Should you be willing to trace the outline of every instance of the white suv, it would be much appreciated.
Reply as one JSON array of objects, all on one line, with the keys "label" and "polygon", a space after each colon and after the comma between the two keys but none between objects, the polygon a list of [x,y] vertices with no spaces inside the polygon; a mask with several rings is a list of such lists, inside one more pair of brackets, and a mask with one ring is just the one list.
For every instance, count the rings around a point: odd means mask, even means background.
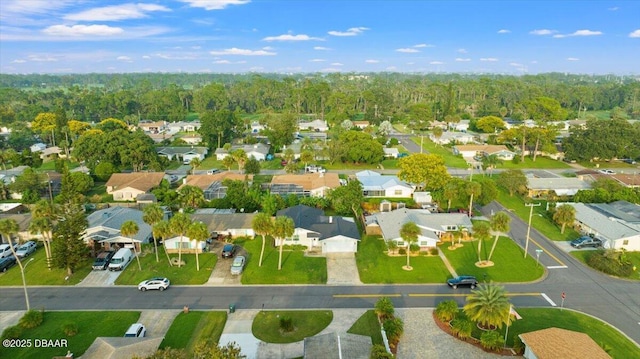
[{"label": "white suv", "polygon": [[124,336],[125,337],[130,337],[134,338],[141,337],[145,337],[146,333],[146,328],[143,324],[139,323],[134,323],[136,324],[132,324],[126,332]]}]

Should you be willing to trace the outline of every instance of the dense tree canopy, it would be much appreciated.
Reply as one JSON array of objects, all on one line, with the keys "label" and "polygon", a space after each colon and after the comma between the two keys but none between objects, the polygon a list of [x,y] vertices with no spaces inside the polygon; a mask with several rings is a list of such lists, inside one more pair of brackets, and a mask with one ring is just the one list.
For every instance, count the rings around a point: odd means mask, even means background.
[{"label": "dense tree canopy", "polygon": [[444,160],[441,156],[434,154],[420,154],[416,153],[404,158],[400,159],[399,164],[400,170],[398,174],[399,178],[405,181],[416,185],[426,190],[437,190],[442,188],[448,183],[450,176],[445,165]]}]

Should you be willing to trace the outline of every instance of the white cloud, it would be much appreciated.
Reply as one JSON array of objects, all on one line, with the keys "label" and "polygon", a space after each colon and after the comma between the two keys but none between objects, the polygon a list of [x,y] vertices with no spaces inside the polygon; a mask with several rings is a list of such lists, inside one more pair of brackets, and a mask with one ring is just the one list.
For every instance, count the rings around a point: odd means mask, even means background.
[{"label": "white cloud", "polygon": [[337,31],[333,30],[328,32],[329,35],[341,37],[356,36],[361,34],[365,31],[370,29],[369,28],[363,27],[353,27],[355,28],[350,28],[345,31]]},{"label": "white cloud", "polygon": [[509,63],[510,66],[517,67],[524,67],[524,65],[519,63],[513,62]]},{"label": "white cloud", "polygon": [[202,48],[201,46],[191,46],[191,49],[198,50]]},{"label": "white cloud", "polygon": [[542,29],[538,29],[528,32],[533,35],[551,35],[557,32],[556,30]]},{"label": "white cloud", "polygon": [[331,50],[330,48],[319,46],[317,46],[313,48],[314,50],[323,51],[327,51]]},{"label": "white cloud", "polygon": [[632,32],[628,35],[631,38],[640,38],[640,29],[638,29]]},{"label": "white cloud", "polygon": [[423,44],[417,44],[412,47],[417,48],[431,48],[436,46],[431,44],[427,44],[421,43]]},{"label": "white cloud", "polygon": [[569,61],[579,61],[579,58],[570,57],[565,60]]},{"label": "white cloud", "polygon": [[405,64],[409,65],[413,65],[416,63],[414,62],[408,62]]},{"label": "white cloud", "polygon": [[394,66],[390,66],[385,69],[388,71],[395,71],[397,68]]},{"label": "white cloud", "polygon": [[274,48],[270,46],[266,46],[261,48],[263,49],[261,50],[270,51],[274,50]]},{"label": "white cloud", "polygon": [[480,61],[487,62],[496,62],[499,60],[496,58],[480,58]]},{"label": "white cloud", "polygon": [[467,52],[467,50],[463,48],[461,48],[456,51],[459,53],[466,54]]},{"label": "white cloud", "polygon": [[254,50],[234,48],[231,48],[222,50],[208,52],[212,55],[229,55],[250,56],[271,56],[276,55],[276,53],[263,50]]},{"label": "white cloud", "polygon": [[244,64],[248,62],[244,60],[239,60],[241,61],[237,61],[236,64]]},{"label": "white cloud", "polygon": [[469,62],[472,60],[469,58],[456,58],[455,61],[458,62]]},{"label": "white cloud", "polygon": [[153,4],[141,4],[126,4],[89,9],[78,13],[66,15],[63,19],[77,21],[116,21],[130,19],[137,19],[149,17],[148,13],[158,11],[168,12],[172,10],[164,6]]},{"label": "white cloud", "polygon": [[22,59],[21,59],[18,59],[14,60],[10,63],[16,63],[21,64],[19,63],[24,63],[27,61]]},{"label": "white cloud", "polygon": [[344,64],[337,62],[333,62],[335,63],[331,63],[331,66],[344,66]]},{"label": "white cloud", "polygon": [[50,55],[30,55],[27,57],[29,61],[40,62],[55,62],[59,60]]},{"label": "white cloud", "polygon": [[199,58],[198,56],[193,54],[185,53],[179,52],[181,53],[175,54],[177,53],[158,53],[154,56],[167,60],[194,60]]},{"label": "white cloud", "polygon": [[400,48],[395,50],[396,52],[407,53],[416,53],[420,52],[420,51],[413,48]]},{"label": "white cloud", "polygon": [[315,37],[311,37],[305,34],[291,35],[293,34],[284,34],[282,35],[265,37],[262,41],[270,41],[268,42],[275,41],[309,41],[313,40],[318,41],[322,41],[323,39]]},{"label": "white cloud", "polygon": [[121,61],[128,62],[132,62],[132,59],[128,56],[118,56],[116,59],[116,60]]},{"label": "white cloud", "polygon": [[432,61],[428,64],[433,65],[443,65],[444,63],[445,62],[437,61]]},{"label": "white cloud", "polygon": [[248,0],[180,0],[181,2],[188,3],[191,7],[202,8],[206,10],[221,10],[225,8],[230,5],[243,5],[251,2]]},{"label": "white cloud", "polygon": [[583,30],[578,30],[573,33],[569,34],[557,34],[552,37],[556,38],[572,37],[579,36],[598,36],[604,34],[600,31],[585,30],[587,29]]},{"label": "white cloud", "polygon": [[251,67],[250,66],[249,71],[260,72],[258,71],[263,71],[264,69],[264,67],[258,66],[253,66],[255,67]]},{"label": "white cloud", "polygon": [[312,62],[324,62],[327,60],[323,59],[313,59],[308,61]]},{"label": "white cloud", "polygon": [[501,34],[506,34],[511,32],[510,30],[506,29],[501,29],[496,33]]},{"label": "white cloud", "polygon": [[42,21],[39,17],[49,17],[57,13],[67,7],[77,2],[76,0],[58,0],[54,1],[48,0],[2,0],[0,3],[0,15],[3,25],[12,24],[17,24],[21,26],[30,25],[43,27]]},{"label": "white cloud", "polygon": [[221,64],[231,64],[231,61],[227,60],[217,60],[212,63]]},{"label": "white cloud", "polygon": [[341,70],[342,69],[334,68],[326,68],[319,70],[322,72],[340,72]]},{"label": "white cloud", "polygon": [[372,59],[369,59],[365,60],[365,63],[373,64],[375,63],[379,63],[379,60]]},{"label": "white cloud", "polygon": [[47,35],[60,36],[69,36],[73,37],[90,35],[91,36],[109,36],[118,35],[124,32],[122,28],[103,25],[75,25],[71,26],[63,25],[53,25],[41,31]]},{"label": "white cloud", "polygon": [[143,55],[142,58],[145,59],[151,59],[151,56],[147,55]]},{"label": "white cloud", "polygon": [[607,9],[610,11],[616,11],[620,8],[618,7],[611,7]]}]

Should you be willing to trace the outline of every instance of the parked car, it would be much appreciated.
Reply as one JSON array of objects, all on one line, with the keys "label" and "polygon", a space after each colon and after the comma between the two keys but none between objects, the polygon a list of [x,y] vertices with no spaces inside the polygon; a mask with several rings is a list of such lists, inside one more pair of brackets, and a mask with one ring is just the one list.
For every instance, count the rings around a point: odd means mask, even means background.
[{"label": "parked car", "polygon": [[478,283],[477,279],[473,276],[463,275],[447,280],[447,284],[454,289],[458,288],[460,286],[468,286],[472,289],[476,287]]},{"label": "parked car", "polygon": [[582,236],[577,239],[574,240],[570,243],[572,247],[576,248],[589,247],[593,247],[597,248],[602,246],[602,242],[600,239],[586,235],[587,236]]},{"label": "parked car", "polygon": [[37,245],[35,241],[29,241],[19,246],[16,250],[16,256],[20,258],[28,257],[28,256],[36,251],[37,247]]},{"label": "parked car", "polygon": [[635,160],[631,159],[623,159],[623,162],[629,164],[636,164],[637,162]]},{"label": "parked car", "polygon": [[237,251],[237,246],[234,244],[225,244],[222,251],[222,257],[225,258],[233,258],[235,255]]},{"label": "parked car", "polygon": [[154,290],[158,290],[163,291],[168,288],[170,284],[170,280],[168,278],[160,277],[156,277],[148,280],[142,281],[138,286],[139,291]]},{"label": "parked car", "polygon": [[128,265],[131,260],[133,256],[131,249],[127,248],[120,248],[112,258],[107,268],[111,271],[119,271],[124,269]]},{"label": "parked car", "polygon": [[127,330],[124,336],[125,337],[137,338],[140,337],[145,337],[146,333],[146,328],[143,324],[139,323],[135,323],[130,326]]},{"label": "parked car", "polygon": [[98,254],[92,266],[93,270],[105,270],[109,267],[108,266],[116,252],[114,251],[103,251]]},{"label": "parked car", "polygon": [[326,169],[320,166],[312,165],[310,165],[305,167],[305,172],[310,173],[325,173],[326,171]]},{"label": "parked car", "polygon": [[[0,244],[0,258],[8,257],[13,255],[9,244]],[[13,247],[14,245],[14,249],[17,245],[14,242]]]},{"label": "parked car", "polygon": [[246,260],[244,256],[238,256],[236,257],[235,257],[230,270],[232,275],[237,275],[242,274],[245,263]]},{"label": "parked car", "polygon": [[606,169],[601,169],[597,171],[603,174],[610,174],[608,175],[616,174],[616,172],[612,170]]},{"label": "parked car", "polygon": [[6,257],[0,258],[0,271],[2,272],[6,272],[8,268],[9,268],[17,263],[15,257],[12,255]]}]

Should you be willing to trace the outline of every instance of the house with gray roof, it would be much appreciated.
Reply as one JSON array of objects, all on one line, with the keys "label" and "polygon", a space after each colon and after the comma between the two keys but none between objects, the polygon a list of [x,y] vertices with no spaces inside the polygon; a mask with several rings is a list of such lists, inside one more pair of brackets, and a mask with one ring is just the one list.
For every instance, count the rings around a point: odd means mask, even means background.
[{"label": "house with gray roof", "polygon": [[[91,245],[98,243],[105,247],[109,247],[113,245],[123,247],[135,244],[138,251],[141,243],[149,243],[152,237],[152,228],[142,220],[143,212],[136,209],[116,206],[96,211],[87,216],[88,226],[83,237],[86,242]],[[139,227],[138,233],[131,238],[127,237],[121,235],[120,228],[127,221],[134,221]]]},{"label": "house with gray roof", "polygon": [[614,206],[605,204],[566,203],[576,209],[574,227],[583,234],[591,234],[602,240],[603,247],[617,250],[624,249],[628,251],[640,251],[640,227],[639,218],[624,212]]},{"label": "house with gray roof", "polygon": [[215,152],[216,158],[218,160],[223,160],[233,152],[241,148],[246,154],[248,158],[254,157],[258,161],[265,161],[271,147],[262,143],[255,143],[257,144],[238,145],[232,146],[229,151],[223,148],[217,148]]},{"label": "house with gray roof", "polygon": [[325,359],[339,359],[343,358],[356,359],[369,359],[372,347],[372,341],[370,337],[361,335],[346,333],[339,333],[333,332],[304,338],[304,351],[303,358],[308,359],[322,358]]},{"label": "house with gray roof", "polygon": [[255,233],[252,226],[253,219],[256,215],[256,213],[234,213],[230,211],[221,211],[217,209],[200,209],[190,216],[193,222],[200,221],[206,225],[212,235],[221,235],[230,236],[231,238],[244,237],[254,237]]},{"label": "house with gray roof", "polygon": [[330,253],[353,253],[357,252],[357,245],[360,240],[360,234],[356,224],[352,218],[337,216],[325,216],[323,210],[308,206],[302,205],[299,205],[278,211],[276,216],[287,216],[293,219],[295,224],[295,228],[293,236],[285,239],[285,245],[302,245],[308,248],[308,250],[315,250],[320,249],[323,254]]},{"label": "house with gray roof", "polygon": [[470,232],[472,227],[472,223],[470,219],[466,214],[460,213],[432,213],[427,210],[402,208],[391,211],[377,213],[366,217],[367,233],[380,233],[386,241],[395,241],[399,247],[406,247],[407,245],[401,237],[400,232],[402,225],[408,222],[413,222],[419,227],[421,232],[418,238],[417,244],[422,248],[435,247],[445,233],[459,231]]},{"label": "house with gray roof", "polygon": [[363,195],[366,197],[379,197],[402,198],[411,198],[414,188],[394,175],[385,175],[369,170],[357,172],[355,177],[361,182],[363,189]]},{"label": "house with gray roof", "polygon": [[176,146],[170,146],[168,147],[163,147],[157,148],[156,152],[161,156],[168,158],[170,160],[177,160],[187,164],[194,158],[197,158],[201,161],[203,161],[208,153],[208,147],[189,146],[191,147],[186,146],[182,147]]},{"label": "house with gray roof", "polygon": [[557,196],[573,196],[580,190],[590,189],[591,185],[590,183],[578,178],[565,177],[549,178],[529,177],[531,178],[527,178],[528,184],[527,183],[528,195],[530,197],[545,197],[554,191]]}]

